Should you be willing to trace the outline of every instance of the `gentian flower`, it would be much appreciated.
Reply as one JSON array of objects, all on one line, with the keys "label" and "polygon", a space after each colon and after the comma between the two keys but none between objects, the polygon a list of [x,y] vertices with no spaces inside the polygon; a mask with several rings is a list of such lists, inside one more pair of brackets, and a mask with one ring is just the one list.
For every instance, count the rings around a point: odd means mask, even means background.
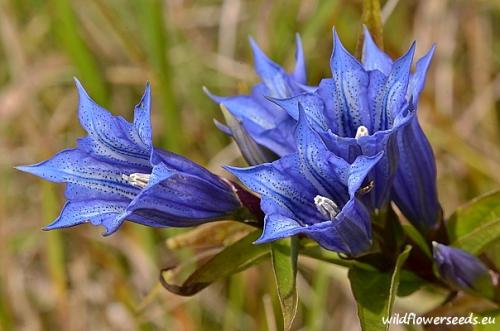
[{"label": "gentian flower", "polygon": [[317,133],[312,130],[303,110],[299,110],[299,121],[295,130],[295,139],[297,143],[297,152],[283,157],[277,161],[247,168],[226,167],[248,187],[261,195],[261,207],[265,214],[263,233],[256,243],[262,243],[299,234],[303,234],[315,240],[324,248],[354,256],[364,253],[371,247],[371,229],[369,212],[358,198],[358,192],[365,182],[365,178],[368,173],[382,157],[382,152],[372,157],[360,156],[351,164],[329,151]]},{"label": "gentian flower", "polygon": [[[286,155],[295,151],[295,143],[291,134],[296,122],[280,107],[270,101],[267,97],[280,98],[287,98],[298,94],[310,89],[306,84],[306,71],[301,41],[297,34],[296,39],[296,62],[295,69],[290,75],[280,66],[267,57],[251,37],[250,42],[253,52],[256,71],[262,82],[253,87],[250,95],[241,95],[229,97],[222,97],[213,95],[205,88],[205,92],[216,102],[225,106],[235,119],[240,122],[248,134],[255,142],[280,156]],[[218,127],[228,135],[232,135],[231,130],[218,123]]]},{"label": "gentian flower", "polygon": [[412,45],[407,53],[394,62],[376,46],[366,28],[362,64],[345,49],[334,30],[334,47],[330,64],[333,77],[321,81],[317,90],[284,99],[273,99],[273,101],[282,106],[294,120],[298,118],[298,103],[302,105],[313,128],[321,135],[329,150],[349,162],[353,162],[359,155],[373,156],[384,150],[384,157],[367,177],[374,182],[374,188],[365,201],[371,208],[384,209],[392,197],[410,221],[420,229],[426,228],[436,223],[440,208],[437,199],[435,180],[435,163],[429,144],[418,124],[416,113],[417,102],[424,85],[426,73],[435,47],[417,62],[415,74],[410,71],[416,44]]},{"label": "gentian flower", "polygon": [[455,289],[480,294],[490,298],[494,297],[495,290],[491,276],[487,267],[476,257],[460,249],[433,242],[433,254],[439,275],[444,281]]},{"label": "gentian flower", "polygon": [[65,195],[68,200],[58,218],[45,228],[48,230],[69,227],[90,221],[93,225],[101,225],[105,227],[107,235],[115,232],[125,220],[149,226],[161,227],[165,226],[186,227],[227,216],[241,206],[229,183],[189,160],[176,154],[153,147],[150,117],[151,96],[149,83],[140,102],[135,108],[133,124],[118,116],[114,116],[94,102],[85,91],[77,79],[76,81],[79,97],[79,120],[89,136],[79,139],[76,148],[62,151],[49,160],[30,166],[21,166],[17,168],[54,182],[67,182]]}]

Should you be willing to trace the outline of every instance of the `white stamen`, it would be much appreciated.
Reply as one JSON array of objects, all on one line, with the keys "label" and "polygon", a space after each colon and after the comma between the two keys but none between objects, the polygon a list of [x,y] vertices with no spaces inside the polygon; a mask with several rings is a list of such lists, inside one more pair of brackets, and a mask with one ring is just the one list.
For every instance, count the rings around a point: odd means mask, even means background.
[{"label": "white stamen", "polygon": [[335,203],[335,202],[330,199],[323,196],[318,195],[314,198],[314,202],[318,211],[324,216],[331,220],[334,220],[336,216],[340,211],[339,207]]},{"label": "white stamen", "polygon": [[145,188],[147,185],[150,179],[150,174],[137,173],[133,173],[129,175],[122,174],[122,178],[125,180],[131,185],[140,188]]},{"label": "white stamen", "polygon": [[367,136],[369,135],[369,131],[368,130],[365,126],[362,125],[358,127],[357,130],[355,137],[357,139],[361,137]]}]

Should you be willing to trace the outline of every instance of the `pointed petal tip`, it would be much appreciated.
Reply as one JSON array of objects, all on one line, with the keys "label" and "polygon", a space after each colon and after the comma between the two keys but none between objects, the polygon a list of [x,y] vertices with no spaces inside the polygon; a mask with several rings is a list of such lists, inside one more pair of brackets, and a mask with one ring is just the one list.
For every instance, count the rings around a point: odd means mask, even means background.
[{"label": "pointed petal tip", "polygon": [[18,169],[17,170],[25,172],[29,172],[29,168],[30,170],[32,166],[30,165],[20,165],[18,166],[14,166],[14,169]]},{"label": "pointed petal tip", "polygon": [[149,81],[146,81],[145,87],[145,91],[144,94],[147,94],[145,93],[150,94],[151,92],[151,85]]},{"label": "pointed petal tip", "polygon": [[264,55],[263,51],[261,49],[258,44],[252,36],[250,36],[248,37],[249,41],[254,57],[257,58],[260,56],[258,55]]},{"label": "pointed petal tip", "polygon": [[262,67],[263,64],[269,62],[273,63],[260,47],[253,37],[249,36],[249,40],[253,55],[256,68],[255,68],[258,73],[259,71],[259,63]]},{"label": "pointed petal tip", "polygon": [[252,166],[243,168],[225,165],[221,167],[230,173],[234,176],[240,179],[240,181],[245,181],[241,179],[242,174],[243,176],[248,173],[248,171],[253,169],[257,167],[259,167],[259,165],[255,166]]},{"label": "pointed petal tip", "polygon": [[234,175],[234,172],[238,172],[241,168],[236,167],[227,165],[223,165],[222,168],[227,171]]},{"label": "pointed petal tip", "polygon": [[220,104],[223,100],[223,97],[219,96],[218,96],[214,94],[205,86],[203,86],[202,89],[203,92],[213,101]]},{"label": "pointed petal tip", "polygon": [[337,31],[334,26],[333,30],[333,40],[334,44],[333,46],[334,52],[338,45],[338,47],[339,47],[343,50],[348,53],[347,51],[343,45],[341,41],[340,37]]},{"label": "pointed petal tip", "polygon": [[75,77],[74,78],[75,83],[78,93],[78,95],[81,103],[81,100],[88,99],[93,102],[95,103],[83,86],[81,82]]},{"label": "pointed petal tip", "polygon": [[59,217],[52,222],[48,224],[41,229],[44,231],[48,231],[60,229],[68,227],[60,224],[60,217]]},{"label": "pointed petal tip", "polygon": [[297,31],[295,34],[296,51],[297,52],[301,51],[302,49],[302,41],[299,33]]},{"label": "pointed petal tip", "polygon": [[263,239],[263,234],[262,236],[258,238],[258,239],[253,242],[253,244],[257,245],[259,244],[263,244],[267,243],[266,239],[264,237]]},{"label": "pointed petal tip", "polygon": [[39,176],[39,172],[37,171],[38,167],[38,164],[34,164],[32,165],[25,165],[15,166],[14,168],[20,171],[38,176]]},{"label": "pointed petal tip", "polygon": [[248,35],[248,39],[250,44],[251,44],[252,47],[257,46],[258,48],[258,46],[254,38],[250,35]]},{"label": "pointed petal tip", "polygon": [[436,43],[433,43],[425,55],[418,60],[426,58],[429,59],[429,63],[433,57],[437,47]]},{"label": "pointed petal tip", "polygon": [[[119,216],[115,218],[110,222],[102,222],[100,225],[106,230],[100,234],[104,237],[107,237],[117,232],[126,219],[131,215],[131,213],[127,208],[127,211]],[[128,208],[132,207],[129,204]]]},{"label": "pointed petal tip", "polygon": [[411,65],[413,62],[414,57],[416,48],[416,41],[413,41],[411,45],[404,55],[403,55],[398,59],[394,62],[397,63],[402,63],[405,65],[403,66],[408,66],[408,70],[410,70]]},{"label": "pointed petal tip", "polygon": [[53,224],[50,224],[45,226],[41,229],[44,231],[50,231],[55,229],[58,228],[51,225]]},{"label": "pointed petal tip", "polygon": [[338,40],[340,43],[340,39],[339,36],[335,27],[333,27],[332,30],[333,37],[334,43],[334,48],[337,43]]},{"label": "pointed petal tip", "polygon": [[147,106],[150,107],[151,95],[151,87],[149,81],[147,81],[145,87],[143,94],[139,103],[139,104],[136,105],[136,107],[142,106],[144,102],[147,102]]},{"label": "pointed petal tip", "polygon": [[105,231],[101,233],[101,236],[106,237],[108,237],[115,233],[118,230],[116,229],[105,229]]},{"label": "pointed petal tip", "polygon": [[414,53],[416,49],[416,41],[413,41],[407,53]]},{"label": "pointed petal tip", "polygon": [[361,25],[363,26],[363,33],[365,38],[373,40],[373,39],[370,32],[368,28],[365,24]]},{"label": "pointed petal tip", "polygon": [[76,86],[78,91],[84,91],[85,93],[85,90],[82,84],[78,78],[74,76],[73,78],[75,85]]}]

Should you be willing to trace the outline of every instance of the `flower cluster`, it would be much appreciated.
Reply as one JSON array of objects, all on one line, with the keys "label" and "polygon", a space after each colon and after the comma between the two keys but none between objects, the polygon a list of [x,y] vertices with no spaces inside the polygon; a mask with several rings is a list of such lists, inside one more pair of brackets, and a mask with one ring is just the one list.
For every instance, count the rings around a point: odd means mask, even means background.
[{"label": "flower cluster", "polygon": [[41,177],[50,181],[67,183],[65,194],[68,201],[57,219],[45,228],[48,230],[73,226],[89,221],[93,224],[105,226],[107,236],[116,231],[125,220],[149,226],[160,227],[168,226],[183,227],[193,226],[207,221],[224,218],[240,208],[240,203],[230,184],[202,167],[179,155],[152,146],[152,133],[150,119],[151,95],[148,83],[144,95],[135,109],[133,123],[127,122],[124,118],[112,115],[93,101],[83,88],[79,81],[75,79],[79,95],[79,120],[89,136],[79,139],[77,148],[64,150],[45,162],[29,166],[20,166],[18,169]]},{"label": "flower cluster", "polygon": [[[297,35],[296,66],[291,74],[266,56],[251,38],[250,42],[253,49],[256,71],[262,81],[252,88],[251,94],[223,97],[205,91],[223,110],[227,124],[215,123],[222,131],[234,138],[250,168],[224,167],[248,188],[249,192],[183,157],[153,146],[150,118],[151,96],[149,83],[140,102],[135,108],[133,123],[112,115],[93,101],[76,80],[79,97],[79,120],[89,135],[79,140],[76,148],[62,151],[49,160],[38,164],[17,168],[51,181],[67,183],[66,194],[67,202],[58,218],[45,229],[69,227],[87,222],[105,227],[107,235],[115,232],[125,220],[153,227],[187,227],[210,221],[232,217],[244,207],[257,218],[263,217],[263,231],[256,244],[296,235],[307,236],[326,249],[357,258],[373,248],[372,219],[373,214],[384,214],[393,202],[403,214],[427,239],[442,224],[442,210],[437,196],[435,160],[431,147],[418,122],[417,109],[435,47],[416,62],[415,72],[411,70],[415,49],[414,43],[403,56],[394,61],[377,47],[366,28],[361,62],[346,50],[335,31],[333,35],[333,51],[330,62],[332,77],[323,79],[317,86],[308,86],[301,42]],[[468,254],[440,244],[434,244],[434,257],[440,276],[455,288],[477,291],[477,280],[481,279],[481,288],[491,283],[483,264]],[[260,211],[245,200],[250,196],[260,200]]]},{"label": "flower cluster", "polygon": [[[333,52],[330,63],[332,78],[324,78],[318,86],[306,86],[301,43],[297,42],[296,70],[291,75],[271,60],[251,40],[257,71],[263,82],[253,87],[251,95],[228,97],[218,97],[211,95],[214,100],[220,103],[238,120],[251,138],[264,147],[272,150],[282,158],[273,163],[242,170],[231,169],[233,173],[251,189],[261,194],[263,210],[266,214],[265,229],[261,241],[276,240],[276,233],[302,233],[305,225],[325,224],[315,213],[323,209],[321,201],[310,195],[306,199],[302,193],[306,191],[299,183],[305,182],[292,174],[299,173],[309,184],[319,197],[324,197],[338,206],[344,206],[346,194],[340,197],[342,190],[335,189],[336,197],[323,188],[332,180],[333,172],[343,168],[331,160],[330,154],[348,164],[364,164],[363,176],[356,190],[363,184],[372,186],[371,192],[356,198],[357,203],[346,204],[350,208],[362,204],[369,212],[386,209],[390,201],[394,201],[411,223],[424,233],[430,232],[440,221],[441,208],[437,198],[435,160],[428,141],[420,127],[417,117],[418,98],[423,88],[427,71],[434,51],[434,46],[417,62],[415,72],[410,72],[415,50],[415,43],[404,56],[394,61],[377,47],[366,28],[362,63],[348,53],[335,32]],[[275,208],[269,208],[269,200],[275,201],[277,205],[303,215],[294,224],[276,216]],[[358,242],[354,246],[367,248],[371,237],[368,220],[363,236],[354,236]],[[323,236],[318,242],[328,248],[337,246],[339,242]],[[284,193],[281,186],[268,184],[288,182],[282,174],[292,182],[290,191]],[[315,154],[304,157],[305,153],[310,152],[312,141],[316,142]],[[368,158],[376,159],[376,163],[359,162],[359,158],[364,161]],[[331,229],[340,224],[331,217]],[[303,132],[307,126],[311,132],[306,138]],[[351,198],[357,193],[349,186]],[[287,203],[276,196],[287,196]],[[295,126],[295,134],[291,134],[290,126]],[[341,209],[337,207],[337,213],[342,216]],[[261,180],[263,172],[268,179]],[[313,227],[305,233],[317,230]],[[312,168],[318,171],[305,171]],[[286,223],[287,232],[283,232]],[[270,187],[264,189],[263,184]],[[287,213],[277,213],[283,216]]]}]

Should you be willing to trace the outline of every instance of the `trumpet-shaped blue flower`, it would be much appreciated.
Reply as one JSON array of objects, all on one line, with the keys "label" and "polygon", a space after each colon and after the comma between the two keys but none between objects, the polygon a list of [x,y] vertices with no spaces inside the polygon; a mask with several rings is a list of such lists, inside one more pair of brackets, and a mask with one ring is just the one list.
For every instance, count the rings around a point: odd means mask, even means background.
[{"label": "trumpet-shaped blue flower", "polygon": [[[296,122],[280,107],[268,100],[268,97],[277,98],[287,98],[311,89],[306,86],[306,72],[301,41],[297,34],[296,39],[296,62],[295,69],[290,75],[280,66],[267,57],[251,37],[250,42],[253,52],[256,71],[262,82],[253,87],[250,95],[241,95],[229,97],[222,97],[213,95],[205,89],[206,93],[216,102],[224,105],[231,114],[241,123],[243,127],[256,142],[274,152],[279,156],[287,155],[295,151],[295,144],[292,133]],[[231,131],[219,124],[218,127],[231,136]]]},{"label": "trumpet-shaped blue flower", "polygon": [[492,299],[495,291],[491,276],[487,267],[476,257],[460,249],[433,242],[433,254],[439,275],[443,280],[455,289],[481,294]]},{"label": "trumpet-shaped blue flower", "polygon": [[435,180],[436,175],[434,159],[430,146],[417,121],[416,112],[418,98],[423,88],[434,47],[421,59],[417,62],[416,71],[412,74],[411,69],[415,47],[414,43],[407,53],[394,62],[376,46],[366,28],[362,64],[344,48],[334,31],[334,47],[330,64],[333,77],[321,81],[317,90],[284,99],[273,99],[273,101],[282,106],[293,119],[298,119],[298,103],[302,105],[313,128],[320,133],[329,150],[351,163],[360,155],[372,156],[384,150],[384,156],[368,176],[374,183],[374,189],[367,197],[367,202],[371,208],[384,208],[392,197],[411,222],[421,229],[429,228],[437,221],[440,209],[437,199]]},{"label": "trumpet-shaped blue flower", "polygon": [[267,242],[289,236],[304,234],[315,240],[322,246],[327,249],[355,256],[367,251],[371,244],[370,213],[359,199],[357,193],[365,182],[365,177],[381,158],[382,152],[372,157],[360,156],[351,164],[329,151],[317,133],[312,130],[302,110],[300,118],[295,130],[295,139],[297,143],[297,152],[283,157],[277,161],[247,168],[238,168],[228,167],[227,169],[235,175],[248,187],[261,195],[261,208],[265,213],[264,230],[257,243]]},{"label": "trumpet-shaped blue flower", "polygon": [[93,225],[103,225],[106,230],[105,234],[112,234],[126,220],[154,227],[169,226],[186,227],[226,216],[241,206],[239,201],[228,183],[202,167],[181,156],[153,147],[150,117],[151,96],[149,83],[140,102],[135,108],[133,124],[118,116],[114,116],[91,99],[76,79],[79,96],[79,120],[89,135],[78,140],[77,148],[64,150],[45,162],[29,166],[19,166],[19,170],[34,174],[50,181],[67,183],[65,195],[68,200],[58,218],[45,229],[52,229],[69,227],[90,221]]}]

